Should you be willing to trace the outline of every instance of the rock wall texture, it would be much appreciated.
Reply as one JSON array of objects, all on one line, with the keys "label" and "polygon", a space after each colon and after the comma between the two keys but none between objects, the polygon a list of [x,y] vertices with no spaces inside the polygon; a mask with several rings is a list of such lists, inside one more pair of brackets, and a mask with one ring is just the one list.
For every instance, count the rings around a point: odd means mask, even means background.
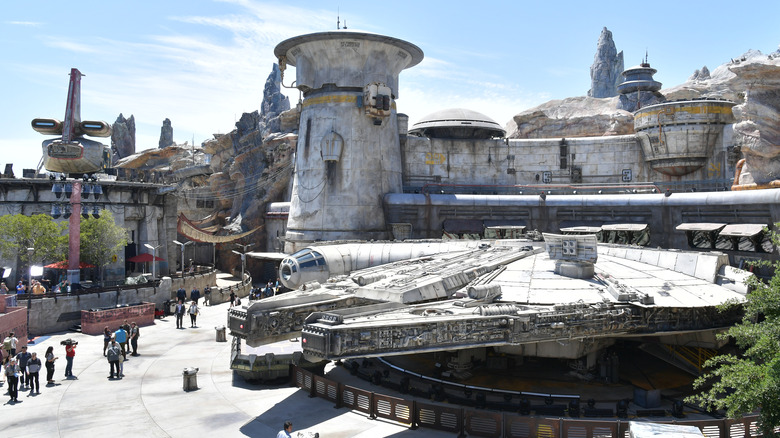
[{"label": "rock wall texture", "polygon": [[172,125],[170,119],[166,118],[163,122],[161,129],[161,133],[158,145],[160,149],[170,146],[174,144],[173,137],[173,132]]},{"label": "rock wall texture", "polygon": [[111,144],[113,155],[113,164],[116,164],[117,160],[135,154],[136,140],[135,136],[136,130],[134,117],[132,114],[128,120],[121,113],[112,126]]},{"label": "rock wall texture", "polygon": [[581,96],[569,98],[562,100],[554,100],[517,114],[506,126],[507,138],[545,138],[595,136],[632,134],[634,130],[633,123],[633,116],[630,112],[617,108],[619,97],[605,98],[597,98]]},{"label": "rock wall texture", "polygon": [[591,88],[586,95],[591,97],[602,98],[618,96],[617,85],[622,82],[622,73],[624,70],[623,51],[618,53],[610,31],[605,26],[601,32],[597,45],[597,51],[594,57],[594,61],[590,69],[591,83]]},{"label": "rock wall texture", "polygon": [[740,143],[745,162],[738,180],[739,185],[751,184],[764,185],[780,180],[780,127],[777,122],[780,118],[780,56],[757,60],[750,63],[742,63],[731,66],[729,70],[736,75],[734,80],[747,85],[744,102],[732,109],[738,121],[733,128]]}]

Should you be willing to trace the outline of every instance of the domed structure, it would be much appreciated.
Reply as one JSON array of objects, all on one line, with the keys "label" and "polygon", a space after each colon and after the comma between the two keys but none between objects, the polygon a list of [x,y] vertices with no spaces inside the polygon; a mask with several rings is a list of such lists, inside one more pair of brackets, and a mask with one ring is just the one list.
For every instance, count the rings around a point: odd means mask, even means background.
[{"label": "domed structure", "polygon": [[496,137],[504,137],[506,132],[497,122],[485,115],[475,111],[459,108],[451,108],[429,114],[413,125],[409,131],[410,135],[432,138],[467,139],[488,139]]},{"label": "domed structure", "polygon": [[662,84],[654,80],[653,75],[658,71],[651,67],[649,63],[646,61],[637,66],[632,67],[626,70],[622,74],[625,78],[622,83],[618,85],[617,89],[619,94],[626,94],[639,91],[644,91],[655,92],[661,89]]}]

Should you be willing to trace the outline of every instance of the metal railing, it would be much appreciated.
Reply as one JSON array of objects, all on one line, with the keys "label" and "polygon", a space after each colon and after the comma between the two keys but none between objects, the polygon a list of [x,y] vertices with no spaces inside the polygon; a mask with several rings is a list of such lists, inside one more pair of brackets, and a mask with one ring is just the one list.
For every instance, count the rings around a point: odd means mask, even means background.
[{"label": "metal railing", "polygon": [[115,292],[127,290],[135,290],[150,287],[159,287],[161,280],[156,280],[145,283],[130,285],[125,284],[113,286],[92,287],[85,289],[78,289],[78,290],[65,293],[59,293],[49,292],[42,294],[31,294],[33,293],[16,294],[17,300],[21,302],[29,299],[58,298],[96,294],[110,292]]},{"label": "metal railing", "polygon": [[[309,392],[310,396],[323,398],[333,403],[337,409],[345,407],[365,414],[374,419],[381,418],[407,425],[412,429],[425,428],[451,432],[459,436],[523,438],[538,437],[577,437],[626,438],[630,422],[626,419],[607,420],[554,417],[531,416],[508,412],[498,412],[398,398],[350,386],[318,375],[293,365],[291,384]],[[740,419],[716,419],[681,421],[659,421],[656,423],[696,426],[707,438],[746,438],[763,436],[757,428],[758,415],[750,415]]]}]

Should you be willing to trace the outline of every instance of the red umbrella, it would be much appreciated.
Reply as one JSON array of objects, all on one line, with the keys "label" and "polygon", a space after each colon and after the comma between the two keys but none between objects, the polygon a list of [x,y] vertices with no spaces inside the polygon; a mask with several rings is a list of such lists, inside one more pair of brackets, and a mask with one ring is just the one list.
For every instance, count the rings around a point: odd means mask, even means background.
[{"label": "red umbrella", "polygon": [[144,262],[159,261],[163,261],[165,260],[161,258],[148,253],[144,253],[128,258],[127,261],[129,262],[140,263]]},{"label": "red umbrella", "polygon": [[[44,268],[57,269],[69,269],[69,264],[67,260],[63,261],[57,262],[44,266]],[[79,269],[91,268],[95,268],[95,265],[80,261],[79,264]]]}]

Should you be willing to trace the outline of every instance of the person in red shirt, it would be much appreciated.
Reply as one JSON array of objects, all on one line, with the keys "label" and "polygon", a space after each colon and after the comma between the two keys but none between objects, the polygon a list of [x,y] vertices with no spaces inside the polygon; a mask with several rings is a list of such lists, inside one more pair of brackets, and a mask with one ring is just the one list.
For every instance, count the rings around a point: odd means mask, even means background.
[{"label": "person in red shirt", "polygon": [[65,377],[67,378],[73,376],[72,370],[73,360],[75,356],[75,351],[77,343],[69,339],[65,343],[66,357],[66,362],[67,362],[65,370]]}]

